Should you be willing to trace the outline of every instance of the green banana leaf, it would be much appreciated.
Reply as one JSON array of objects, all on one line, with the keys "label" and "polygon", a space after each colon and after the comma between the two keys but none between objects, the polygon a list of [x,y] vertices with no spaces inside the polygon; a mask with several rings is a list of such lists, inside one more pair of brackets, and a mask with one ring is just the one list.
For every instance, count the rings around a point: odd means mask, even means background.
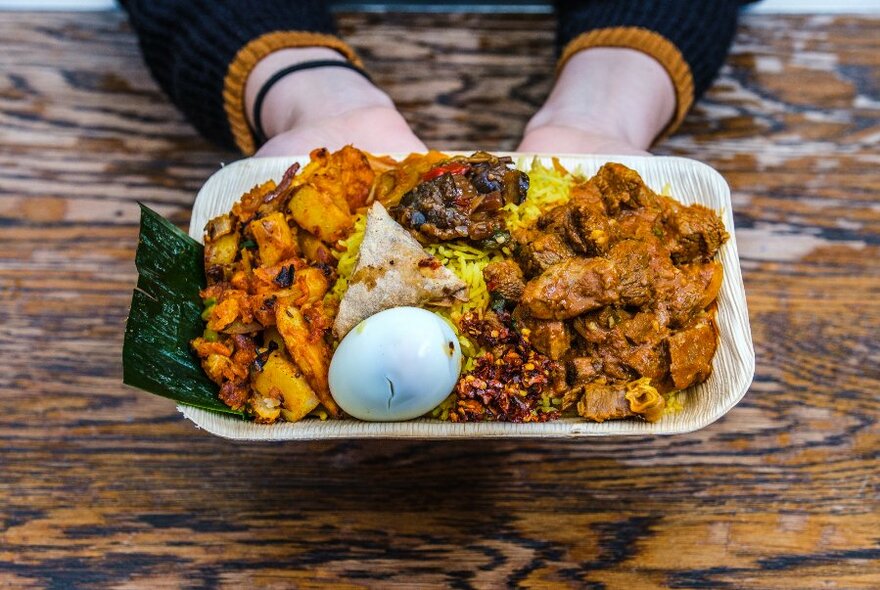
[{"label": "green banana leaf", "polygon": [[205,374],[189,345],[190,340],[203,333],[204,325],[201,316],[203,308],[198,292],[205,286],[203,254],[204,247],[154,211],[141,204],[140,236],[136,256],[136,266],[139,274],[137,286],[133,293],[130,313],[126,327],[123,349],[123,383],[174,400],[179,403],[219,412],[243,415],[225,405],[217,396],[218,387]]}]

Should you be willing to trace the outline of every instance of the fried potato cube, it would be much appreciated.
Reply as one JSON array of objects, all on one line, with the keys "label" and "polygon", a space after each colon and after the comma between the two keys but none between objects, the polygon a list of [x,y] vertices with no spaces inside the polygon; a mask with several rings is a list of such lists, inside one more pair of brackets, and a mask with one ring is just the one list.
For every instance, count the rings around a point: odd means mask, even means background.
[{"label": "fried potato cube", "polygon": [[300,309],[292,305],[277,305],[276,310],[276,321],[277,329],[284,341],[288,352],[296,364],[300,368],[326,410],[334,416],[341,416],[341,411],[330,394],[328,379],[329,365],[332,353],[324,338],[324,329],[309,322]]},{"label": "fried potato cube", "polygon": [[327,193],[323,193],[310,184],[305,184],[292,197],[288,206],[289,213],[296,223],[305,230],[327,243],[333,243],[344,237],[353,226],[353,218],[348,211],[341,209]]},{"label": "fried potato cube", "polygon": [[298,272],[295,279],[295,285],[300,294],[297,303],[301,305],[305,303],[315,303],[321,300],[330,288],[330,283],[326,275],[320,269],[313,267],[307,267]]},{"label": "fried potato cube", "polygon": [[295,365],[283,358],[279,352],[274,351],[269,356],[261,371],[255,374],[252,381],[253,388],[257,393],[265,398],[272,399],[280,392],[281,398],[280,412],[284,419],[291,422],[300,420],[319,405],[319,399]]},{"label": "fried potato cube", "polygon": [[253,221],[248,226],[258,245],[261,264],[265,266],[272,266],[280,261],[298,253],[298,246],[293,233],[282,212],[276,212]]},{"label": "fried potato cube", "polygon": [[239,233],[233,232],[222,236],[212,241],[206,241],[205,248],[205,262],[206,267],[218,265],[223,266],[231,264],[235,261],[239,248]]},{"label": "fried potato cube", "polygon": [[335,265],[335,261],[329,248],[319,239],[307,231],[299,231],[297,235],[299,246],[305,258],[310,261],[330,265]]}]

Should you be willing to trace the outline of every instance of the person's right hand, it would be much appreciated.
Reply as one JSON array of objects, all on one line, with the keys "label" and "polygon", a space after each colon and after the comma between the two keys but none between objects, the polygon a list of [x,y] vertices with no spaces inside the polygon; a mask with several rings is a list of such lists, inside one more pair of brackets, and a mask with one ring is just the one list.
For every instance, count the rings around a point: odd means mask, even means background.
[{"label": "person's right hand", "polygon": [[[356,72],[339,67],[324,67],[297,71],[286,76],[274,84],[266,96],[261,111],[261,123],[269,139],[256,153],[257,157],[303,155],[316,148],[325,147],[332,151],[349,144],[375,154],[423,152],[427,147],[412,131],[387,94]],[[253,101],[262,84],[276,72],[289,65],[311,60],[342,59],[341,55],[330,49],[317,48],[286,49],[272,53],[257,64],[248,79],[246,94],[248,114],[253,122]]]}]

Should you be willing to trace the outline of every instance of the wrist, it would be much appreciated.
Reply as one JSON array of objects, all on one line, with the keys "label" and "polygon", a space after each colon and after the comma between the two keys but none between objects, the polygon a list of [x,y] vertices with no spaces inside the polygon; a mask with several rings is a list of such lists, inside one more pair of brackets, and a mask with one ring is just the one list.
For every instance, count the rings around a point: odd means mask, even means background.
[{"label": "wrist", "polygon": [[[393,105],[388,96],[359,73],[345,68],[328,66],[319,68],[300,70],[286,75],[272,85],[264,97],[259,115],[262,128],[268,139],[294,127],[299,122],[309,122],[328,117],[337,116],[356,108],[364,108]],[[255,123],[254,103],[261,88],[276,73],[289,66],[310,61],[322,60],[346,61],[342,55],[331,49],[320,47],[310,47],[279,50],[268,55],[255,65],[247,81],[245,92],[245,104],[247,117],[253,128]]]},{"label": "wrist", "polygon": [[675,93],[671,79],[663,67],[651,57],[638,51],[624,48],[592,48],[577,53],[566,62],[545,105],[529,122],[525,133],[544,127],[574,127],[599,136],[616,139],[638,149],[646,149],[671,121],[675,110]]}]

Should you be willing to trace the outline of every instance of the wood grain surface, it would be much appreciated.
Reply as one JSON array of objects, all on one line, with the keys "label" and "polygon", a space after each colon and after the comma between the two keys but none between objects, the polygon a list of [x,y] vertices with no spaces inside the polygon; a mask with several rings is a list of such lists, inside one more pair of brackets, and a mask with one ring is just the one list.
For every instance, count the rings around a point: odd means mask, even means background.
[{"label": "wood grain surface", "polygon": [[[198,431],[178,415],[171,402],[121,386],[120,348],[132,286],[138,200],[183,224],[200,183],[234,154],[219,152],[198,138],[152,83],[121,14],[0,14],[0,432],[0,586],[16,588],[270,587],[639,588],[880,588],[880,482],[878,478],[880,367],[880,19],[746,16],[724,74],[677,134],[656,151],[697,158],[719,169],[731,185],[757,359],[757,376],[745,400],[721,421],[693,435],[642,439],[457,442],[321,442],[301,444],[233,444]],[[550,17],[342,15],[341,28],[431,147],[510,149],[548,90],[554,58]]]}]

